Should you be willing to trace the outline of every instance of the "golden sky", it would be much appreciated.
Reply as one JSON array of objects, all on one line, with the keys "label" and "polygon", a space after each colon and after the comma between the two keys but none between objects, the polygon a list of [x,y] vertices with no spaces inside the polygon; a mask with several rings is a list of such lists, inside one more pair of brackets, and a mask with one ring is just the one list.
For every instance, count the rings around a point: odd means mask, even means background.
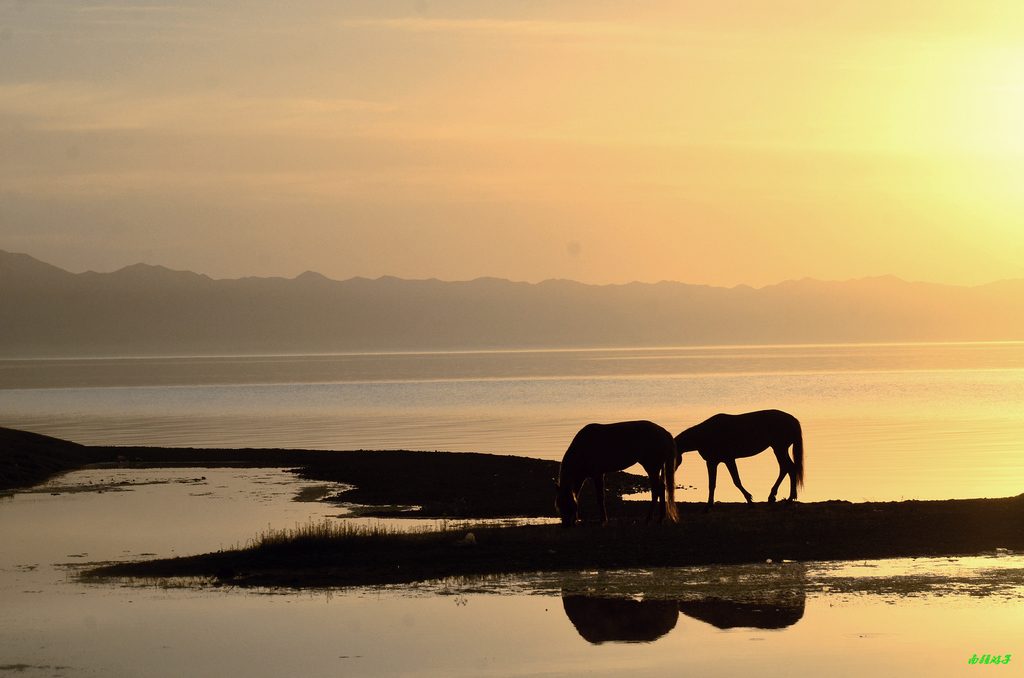
[{"label": "golden sky", "polygon": [[831,281],[892,273],[905,279],[972,285],[1024,274],[1024,3],[940,0],[609,2],[584,1],[234,2],[142,3],[0,0],[0,249],[23,252],[73,271],[108,271],[140,261],[222,277],[296,275],[308,269],[336,278],[389,276],[459,280],[490,276],[530,281],[565,277],[591,283],[671,280],[729,286],[760,286],[808,276]]}]

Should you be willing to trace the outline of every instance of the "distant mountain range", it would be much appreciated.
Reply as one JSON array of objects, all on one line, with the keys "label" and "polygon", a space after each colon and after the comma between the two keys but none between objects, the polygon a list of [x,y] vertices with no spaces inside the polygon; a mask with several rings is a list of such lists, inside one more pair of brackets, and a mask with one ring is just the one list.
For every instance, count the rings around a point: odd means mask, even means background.
[{"label": "distant mountain range", "polygon": [[744,286],[725,288],[667,282],[652,284],[588,285],[562,279],[532,284],[485,277],[464,283],[393,278],[333,280],[309,271],[293,279],[273,278],[212,279],[204,275],[139,264],[111,273],[71,273],[25,255],[0,251],[0,358],[135,355],[254,354],[312,352],[443,350],[944,341],[1024,340],[1024,280],[1009,280],[971,288],[904,281],[891,276],[836,282],[803,279],[757,289]]}]

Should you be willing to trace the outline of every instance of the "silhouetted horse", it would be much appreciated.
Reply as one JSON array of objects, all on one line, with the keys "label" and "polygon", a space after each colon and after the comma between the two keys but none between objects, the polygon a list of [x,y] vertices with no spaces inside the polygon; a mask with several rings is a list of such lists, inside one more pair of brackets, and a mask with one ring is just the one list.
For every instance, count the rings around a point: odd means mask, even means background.
[{"label": "silhouetted horse", "polygon": [[632,421],[609,424],[589,424],[577,433],[563,457],[557,483],[556,507],[565,527],[572,526],[577,521],[579,493],[586,479],[591,478],[594,484],[602,522],[607,522],[604,494],[604,473],[623,470],[638,462],[650,477],[652,502],[647,521],[669,519],[673,521],[678,519],[674,496],[675,485],[676,449],[671,433],[650,421]]},{"label": "silhouetted horse", "polygon": [[802,619],[805,609],[804,591],[800,590],[798,595],[775,602],[770,599],[766,601],[751,601],[710,598],[680,601],[678,605],[679,611],[688,616],[724,630],[738,628],[782,629],[793,625]]},{"label": "silhouetted horse", "polygon": [[[783,479],[788,473],[791,483],[790,501],[797,499],[797,486],[803,484],[803,447],[801,425],[794,416],[778,410],[764,410],[737,415],[717,414],[679,434],[675,439],[678,465],[684,452],[696,450],[707,463],[709,482],[708,510],[713,506],[718,464],[725,463],[736,486],[742,493],[748,503],[754,500],[741,484],[735,460],[756,455],[768,448],[772,447],[780,467],[780,473],[767,500],[772,503]],[[793,446],[793,460],[789,458],[788,449]]]},{"label": "silhouetted horse", "polygon": [[601,644],[605,642],[625,642],[632,643],[653,642],[670,632],[676,626],[679,610],[675,600],[641,600],[562,593],[563,607],[567,616],[580,635],[591,644]]},{"label": "silhouetted horse", "polygon": [[680,600],[635,599],[571,594],[563,591],[562,598],[565,613],[582,638],[593,644],[609,642],[645,643],[653,642],[666,635],[676,627],[679,613],[724,630],[738,628],[781,629],[794,625],[803,618],[805,607],[805,595],[803,590],[774,592],[769,588],[767,596],[736,600],[712,597]]}]

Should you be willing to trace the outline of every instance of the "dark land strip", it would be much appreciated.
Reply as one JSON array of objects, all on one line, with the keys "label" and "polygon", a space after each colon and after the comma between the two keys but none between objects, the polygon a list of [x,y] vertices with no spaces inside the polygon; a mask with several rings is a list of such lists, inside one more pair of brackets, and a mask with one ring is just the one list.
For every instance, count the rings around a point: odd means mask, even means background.
[{"label": "dark land strip", "polygon": [[[975,555],[1003,550],[1024,551],[1024,495],[1000,499],[852,503],[841,501],[787,504],[719,504],[707,515],[701,503],[681,503],[679,524],[643,525],[647,502],[621,501],[621,494],[646,491],[647,478],[621,473],[608,480],[609,514],[616,517],[605,527],[589,521],[569,531],[554,525],[464,526],[423,533],[370,532],[327,535],[317,528],[288,537],[268,537],[248,548],[187,557],[110,565],[84,573],[91,579],[200,577],[241,586],[321,587],[406,583],[446,577],[545,571],[604,570],[720,564]],[[395,451],[218,450],[162,448],[89,447],[23,432],[0,428],[0,488],[29,487],[59,472],[126,457],[137,466],[235,466],[292,468],[303,478],[355,486],[326,500],[368,506],[364,515],[396,516],[394,506],[414,506],[401,516],[470,519],[553,517],[553,485],[558,462],[496,455]],[[596,514],[589,482],[581,501],[583,519],[593,521]]]},{"label": "dark land strip", "polygon": [[[412,507],[401,515],[419,518],[489,518],[554,516],[554,483],[558,473],[559,462],[514,456],[462,453],[401,451],[342,451],[259,449],[214,449],[86,446],[28,432],[0,428],[0,492],[34,486],[57,474],[95,464],[114,465],[121,456],[133,467],[274,467],[291,469],[303,479],[352,485],[351,489],[330,497],[326,501],[361,505],[360,516],[394,517],[394,506]],[[609,511],[622,507],[621,495],[648,490],[647,478],[621,472],[609,478]]]}]

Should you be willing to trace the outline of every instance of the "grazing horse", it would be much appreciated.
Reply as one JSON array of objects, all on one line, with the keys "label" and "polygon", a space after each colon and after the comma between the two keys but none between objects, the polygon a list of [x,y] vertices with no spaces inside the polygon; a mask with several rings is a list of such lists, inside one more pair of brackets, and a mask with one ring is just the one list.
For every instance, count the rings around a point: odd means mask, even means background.
[{"label": "grazing horse", "polygon": [[676,458],[676,449],[671,433],[650,421],[633,421],[609,424],[589,424],[577,433],[563,457],[557,483],[556,507],[564,527],[571,527],[577,521],[579,492],[588,477],[594,482],[602,522],[607,522],[604,494],[604,473],[623,470],[639,462],[650,478],[652,501],[647,520],[677,520],[678,516],[674,498]]},{"label": "grazing horse", "polygon": [[[713,506],[718,464],[725,463],[736,486],[750,504],[753,500],[751,495],[741,484],[735,459],[754,456],[771,446],[780,465],[780,472],[767,501],[773,502],[784,477],[789,474],[791,487],[789,501],[797,499],[797,486],[803,484],[803,446],[801,426],[798,420],[790,414],[777,410],[764,410],[737,415],[717,414],[679,434],[675,439],[678,465],[684,452],[696,450],[707,463],[709,482],[708,510]],[[789,458],[788,449],[793,446],[793,460]]]}]

